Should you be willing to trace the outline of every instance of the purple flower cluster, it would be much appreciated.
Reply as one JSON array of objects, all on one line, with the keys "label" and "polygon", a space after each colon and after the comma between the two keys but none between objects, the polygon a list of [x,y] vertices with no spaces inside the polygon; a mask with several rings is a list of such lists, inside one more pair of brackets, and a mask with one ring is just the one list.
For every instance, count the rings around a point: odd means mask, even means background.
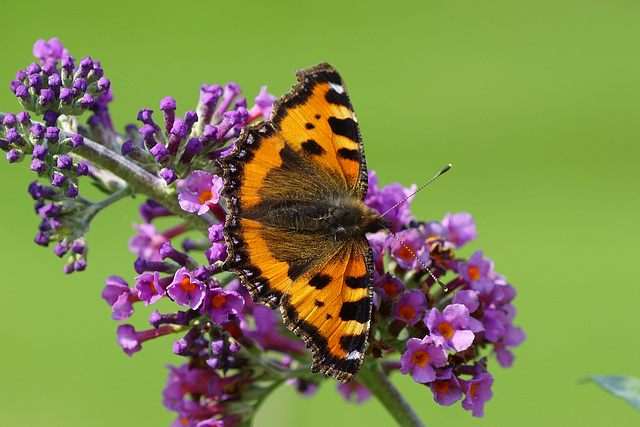
[{"label": "purple flower cluster", "polygon": [[[395,227],[400,230],[392,236],[382,231],[368,237],[373,247],[377,277],[375,281],[378,313],[377,334],[379,341],[371,344],[382,350],[393,349],[402,353],[400,373],[411,374],[416,382],[428,384],[433,392],[435,401],[448,406],[461,399],[464,408],[472,411],[474,416],[483,416],[484,403],[492,397],[491,386],[493,379],[487,368],[486,353],[495,353],[500,366],[509,367],[513,361],[511,349],[524,341],[524,332],[512,324],[516,311],[511,303],[516,294],[515,289],[493,270],[493,261],[483,257],[483,251],[477,251],[467,260],[455,257],[455,250],[477,237],[474,220],[469,213],[447,214],[441,222],[417,222],[410,220],[408,202],[394,209],[396,219],[403,218],[408,222]],[[366,199],[375,210],[384,212],[394,206],[400,196],[386,198],[377,196]],[[428,266],[434,276],[446,284],[446,291],[439,287],[423,266]],[[390,191],[375,189],[376,179],[370,175],[374,196]],[[396,194],[410,193],[409,190],[398,191],[398,184],[392,184]]]},{"label": "purple flower cluster", "polygon": [[[304,344],[287,330],[276,312],[253,302],[248,292],[236,279],[220,274],[219,263],[226,258],[226,245],[219,242],[221,235],[221,224],[213,224],[210,229],[208,246],[215,249],[215,256],[208,256],[208,266],[199,265],[186,253],[173,248],[169,236],[175,238],[186,229],[173,228],[162,234],[146,229],[139,232],[148,238],[134,237],[130,245],[139,256],[134,266],[139,275],[132,279],[136,282],[132,287],[122,278],[113,275],[106,280],[102,296],[112,308],[112,318],[121,322],[132,316],[137,305],[153,305],[162,299],[169,299],[177,304],[175,313],[152,312],[149,318],[150,329],[138,331],[130,324],[121,324],[118,328],[118,343],[129,356],[141,350],[144,341],[171,334],[180,334],[173,344],[173,353],[189,358],[181,367],[171,368],[163,401],[168,409],[177,412],[181,425],[205,426],[209,425],[234,426],[251,417],[240,407],[257,406],[266,395],[263,387],[270,382],[274,385],[283,381],[287,373],[305,357]],[[309,394],[317,388],[318,379],[295,378],[296,388]],[[143,241],[147,242],[148,250],[140,251]],[[267,351],[274,355],[267,359],[261,355]],[[148,212],[150,208],[143,208],[140,212]]]},{"label": "purple flower cluster", "polygon": [[103,76],[103,71],[98,62],[86,57],[76,63],[75,57],[68,55],[58,38],[54,38],[46,42],[40,39],[34,47],[34,55],[41,61],[30,64],[26,69],[17,72],[16,79],[11,81],[11,89],[24,108],[39,115],[43,115],[46,122],[53,125],[60,114],[79,116],[84,112],[92,108],[100,96],[109,94],[111,81]]},{"label": "purple flower cluster", "polygon": [[144,167],[157,173],[169,185],[179,179],[189,176],[192,171],[215,172],[215,160],[227,154],[234,146],[226,144],[231,140],[237,138],[243,126],[256,119],[265,116],[261,114],[269,113],[275,97],[266,93],[264,86],[255,101],[255,105],[248,111],[246,99],[237,97],[242,91],[236,83],[227,83],[224,87],[205,84],[201,86],[199,103],[196,110],[187,111],[182,118],[176,117],[176,100],[170,97],[164,98],[160,103],[164,124],[158,125],[153,117],[153,110],[144,109],[139,112],[138,119],[143,125],[122,146],[122,155]]},{"label": "purple flower cluster", "polygon": [[[204,195],[188,181],[180,181],[179,177],[188,177],[192,171],[209,175],[216,172],[214,160],[224,155],[232,148],[230,141],[238,136],[241,128],[249,122],[270,113],[274,99],[263,86],[253,106],[248,110],[246,99],[237,97],[242,91],[234,82],[226,85],[202,85],[197,109],[184,113],[184,118],[176,117],[176,100],[167,96],[160,103],[164,123],[156,124],[151,109],[142,109],[137,116],[142,126],[129,125],[121,135],[113,127],[108,107],[113,97],[110,82],[104,75],[99,62],[86,57],[77,62],[55,37],[48,41],[36,41],[33,52],[38,61],[19,71],[10,86],[23,108],[42,118],[42,122],[34,121],[28,112],[0,114],[0,149],[4,150],[9,163],[31,162],[30,169],[48,184],[32,183],[28,191],[36,201],[35,209],[42,219],[35,241],[42,246],[55,245],[54,252],[60,257],[70,253],[64,267],[65,274],[86,268],[87,243],[84,234],[96,214],[119,199],[132,193],[127,181],[86,160],[85,141],[97,143],[113,152],[110,163],[120,163],[127,169],[137,168],[143,173],[149,172],[163,180],[167,192],[181,191],[180,204],[195,206],[199,203],[198,214],[210,212],[220,220],[226,214],[217,208],[217,199],[204,204],[198,201]],[[98,202],[93,202],[79,196],[79,176],[88,176],[108,197]],[[87,111],[94,113],[86,120],[86,126],[79,125],[77,118]],[[163,206],[165,216],[176,214]],[[214,177],[218,191],[221,184],[220,178]]]},{"label": "purple flower cluster", "polygon": [[[44,246],[54,243],[57,256],[68,254],[65,273],[85,269],[87,244],[84,233],[96,213],[134,191],[127,180],[94,163],[79,160],[86,145],[95,144],[109,151],[107,158],[128,170],[140,169],[154,185],[161,187],[158,200],[148,199],[139,207],[143,223],[133,225],[138,232],[129,240],[129,248],[137,257],[131,277],[108,276],[101,295],[112,309],[111,319],[121,322],[161,300],[176,303],[168,312],[151,311],[148,329],[138,330],[126,323],[117,327],[118,343],[129,357],[140,350],[145,341],[169,335],[176,336],[171,351],[186,358],[184,365],[170,368],[162,403],[178,416],[173,425],[202,427],[246,425],[271,390],[282,383],[292,385],[304,396],[312,396],[326,376],[310,373],[311,355],[302,341],[284,327],[280,313],[255,303],[236,277],[220,268],[228,253],[221,230],[227,213],[221,194],[224,184],[216,159],[229,153],[243,126],[254,120],[270,116],[275,98],[263,88],[250,109],[237,84],[201,85],[198,106],[178,118],[175,98],[166,97],[159,103],[163,121],[156,122],[151,109],[142,109],[138,115],[141,126],[129,125],[121,135],[113,129],[107,105],[113,96],[98,62],[86,57],[77,64],[56,39],[37,42],[33,53],[40,60],[19,73],[10,86],[25,108],[43,116],[44,124],[32,121],[28,113],[1,115],[0,144],[11,164],[31,157],[31,169],[50,184],[31,183],[29,189],[42,220],[36,242]],[[493,262],[478,250],[467,260],[456,256],[456,251],[477,236],[474,220],[469,213],[447,214],[442,221],[418,222],[408,209],[415,186],[407,189],[397,183],[380,188],[374,172],[370,172],[366,204],[392,221],[391,234],[385,230],[368,236],[374,255],[374,308],[365,364],[378,364],[386,376],[396,372],[411,374],[415,382],[428,385],[436,402],[447,407],[458,401],[475,416],[483,416],[485,403],[491,398],[493,378],[488,369],[488,357],[494,353],[499,364],[508,368],[514,361],[511,349],[524,341],[524,331],[513,325],[515,289],[494,269]],[[78,177],[88,175],[108,196],[95,204],[78,195]],[[373,394],[358,380],[337,386],[346,399],[360,404]],[[182,220],[186,217],[204,222],[203,237],[193,239],[194,224]],[[76,117],[89,109],[94,113],[85,127],[77,126]],[[439,287],[436,280],[446,284],[446,290]]]},{"label": "purple flower cluster", "polygon": [[54,253],[60,257],[70,252],[64,267],[66,273],[78,270],[84,270],[86,266],[86,240],[82,234],[86,227],[85,221],[92,213],[89,202],[79,197],[78,181],[80,177],[88,175],[91,170],[87,162],[73,156],[73,151],[84,144],[84,139],[80,134],[63,135],[59,128],[32,121],[30,114],[25,111],[17,114],[9,113],[3,115],[0,130],[0,147],[7,152],[5,156],[10,163],[17,163],[30,159],[30,170],[34,171],[47,185],[34,181],[29,185],[28,192],[36,202],[34,208],[41,220],[35,242],[40,245],[46,246],[55,243]]}]

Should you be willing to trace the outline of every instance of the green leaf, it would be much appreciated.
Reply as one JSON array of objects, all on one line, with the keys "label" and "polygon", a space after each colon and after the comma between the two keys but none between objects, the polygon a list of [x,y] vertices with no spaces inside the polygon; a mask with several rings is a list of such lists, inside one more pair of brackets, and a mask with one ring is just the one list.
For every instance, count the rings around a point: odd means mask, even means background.
[{"label": "green leaf", "polygon": [[640,410],[640,379],[634,377],[610,375],[611,376],[593,376],[586,378],[595,382],[603,388],[613,394],[624,399],[638,410]]}]

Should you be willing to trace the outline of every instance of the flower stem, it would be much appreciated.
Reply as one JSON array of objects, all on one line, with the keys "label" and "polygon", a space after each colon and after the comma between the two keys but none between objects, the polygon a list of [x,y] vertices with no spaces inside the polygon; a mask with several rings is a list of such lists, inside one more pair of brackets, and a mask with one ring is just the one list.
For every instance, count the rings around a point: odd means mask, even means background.
[{"label": "flower stem", "polygon": [[382,370],[376,361],[369,363],[365,363],[358,374],[357,378],[385,407],[396,421],[400,427],[425,427],[421,420],[405,399],[397,390],[389,380],[387,376]]},{"label": "flower stem", "polygon": [[210,224],[202,218],[182,210],[173,191],[167,187],[163,180],[150,173],[122,156],[91,140],[84,138],[84,145],[75,149],[75,153],[108,170],[128,183],[135,193],[141,193],[157,201],[185,220],[189,226],[199,230],[207,235]]}]

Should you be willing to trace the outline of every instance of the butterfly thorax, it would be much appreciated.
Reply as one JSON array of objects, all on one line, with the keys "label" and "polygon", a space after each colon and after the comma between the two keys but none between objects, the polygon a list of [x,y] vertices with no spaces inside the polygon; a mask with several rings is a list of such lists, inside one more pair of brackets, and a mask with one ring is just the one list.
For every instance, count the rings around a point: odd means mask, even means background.
[{"label": "butterfly thorax", "polygon": [[273,207],[264,218],[265,222],[276,228],[308,234],[319,234],[331,236],[336,240],[346,240],[390,226],[389,222],[367,206],[361,201],[352,197],[321,197],[315,200],[285,202]]}]

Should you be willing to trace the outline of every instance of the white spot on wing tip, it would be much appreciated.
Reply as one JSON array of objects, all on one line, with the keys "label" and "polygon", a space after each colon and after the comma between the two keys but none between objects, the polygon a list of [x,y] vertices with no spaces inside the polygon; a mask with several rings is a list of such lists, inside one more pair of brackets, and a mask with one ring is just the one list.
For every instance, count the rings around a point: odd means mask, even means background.
[{"label": "white spot on wing tip", "polygon": [[354,350],[355,351],[350,352],[345,358],[345,359],[350,360],[358,360],[361,358],[362,354],[362,352]]},{"label": "white spot on wing tip", "polygon": [[340,94],[342,94],[346,91],[345,90],[344,86],[333,83],[329,83],[330,87],[334,90]]}]

